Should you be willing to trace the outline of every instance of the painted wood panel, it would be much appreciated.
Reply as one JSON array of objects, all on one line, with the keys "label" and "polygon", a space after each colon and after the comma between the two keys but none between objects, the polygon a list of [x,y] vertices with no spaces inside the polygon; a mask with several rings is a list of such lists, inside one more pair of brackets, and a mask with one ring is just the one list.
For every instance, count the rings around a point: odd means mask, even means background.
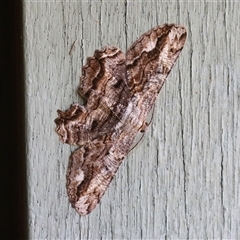
[{"label": "painted wood panel", "polygon": [[[240,103],[240,52],[239,3],[226,1],[213,2],[153,1],[25,1],[24,5],[25,29],[24,33],[26,77],[26,112],[28,175],[29,231],[31,239],[116,239],[205,238],[240,238],[240,191],[240,169],[239,165],[240,155],[239,145],[240,139],[239,119]],[[88,216],[80,217],[70,205],[67,198],[65,186],[65,176],[69,154],[75,148],[60,143],[54,131],[56,114],[56,109],[66,109],[74,102],[83,102],[76,92],[82,68],[88,56],[92,56],[95,49],[100,49],[104,46],[118,46],[124,50],[143,33],[155,26],[164,23],[176,23],[185,26],[188,31],[187,43],[160,93],[155,106],[153,119],[143,139],[124,161],[113,181],[98,207]],[[73,42],[75,46],[69,54]]]}]

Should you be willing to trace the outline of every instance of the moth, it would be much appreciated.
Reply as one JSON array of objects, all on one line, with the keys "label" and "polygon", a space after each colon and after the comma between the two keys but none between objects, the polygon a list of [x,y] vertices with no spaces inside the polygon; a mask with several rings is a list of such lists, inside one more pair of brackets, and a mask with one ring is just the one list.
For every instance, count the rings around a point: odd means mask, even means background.
[{"label": "moth", "polygon": [[55,120],[56,126],[56,131],[62,142],[72,145],[77,145],[80,147],[70,155],[66,178],[66,183],[67,193],[71,204],[81,216],[87,215],[95,208],[104,194],[124,158],[130,150],[137,133],[145,131],[147,125],[146,118],[153,106],[157,96],[184,45],[186,38],[186,28],[174,24],[166,25],[158,26],[145,33],[129,48],[125,55],[118,47],[106,47],[101,50],[96,50],[93,57],[89,57],[86,64],[82,69],[82,74],[78,91],[86,100],[86,105],[81,105],[76,103],[71,105],[69,109],[65,111],[57,110],[58,116]]}]

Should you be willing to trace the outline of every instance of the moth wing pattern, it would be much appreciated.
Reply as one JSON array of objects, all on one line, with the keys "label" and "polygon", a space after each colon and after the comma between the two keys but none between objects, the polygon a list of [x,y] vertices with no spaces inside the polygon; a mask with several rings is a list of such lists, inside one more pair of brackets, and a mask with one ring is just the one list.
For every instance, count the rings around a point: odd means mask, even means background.
[{"label": "moth wing pattern", "polygon": [[86,105],[72,104],[68,110],[64,111],[58,110],[58,118],[54,121],[57,125],[56,130],[63,142],[74,145],[80,145],[80,147],[70,155],[66,179],[67,179],[66,186],[70,202],[80,215],[87,215],[97,204],[101,198],[118,168],[119,164],[117,161],[113,167],[114,158],[109,160],[108,152],[114,143],[112,136],[116,125],[122,117],[130,99],[128,88],[126,84],[125,64],[126,64],[125,56],[120,49],[114,47],[112,48],[106,47],[100,51],[96,50],[94,56],[87,59],[87,62],[82,71],[83,72],[78,90],[81,95],[87,100]]},{"label": "moth wing pattern", "polygon": [[58,110],[58,117],[55,121],[57,126],[56,131],[63,142],[80,146],[77,150],[72,153],[69,159],[69,163],[67,173],[67,192],[72,205],[80,215],[86,215],[94,209],[104,194],[112,179],[116,173],[123,159],[129,151],[137,133],[142,130],[147,116],[152,107],[159,92],[164,82],[180,53],[186,40],[186,31],[184,27],[178,26],[173,24],[169,25],[166,24],[152,29],[143,35],[130,47],[125,56],[118,48],[111,48],[107,47],[100,51],[95,51],[94,57],[88,58],[87,63],[83,68],[83,73],[78,90],[82,96],[88,100],[85,106],[74,104],[65,112]]},{"label": "moth wing pattern", "polygon": [[72,104],[68,110],[64,111],[58,110],[58,118],[54,121],[57,124],[56,131],[59,135],[62,142],[72,145],[83,145],[113,131],[116,124],[122,116],[129,101],[129,94],[128,89],[125,83],[125,56],[120,49],[113,47],[114,48],[105,47],[104,49],[95,51],[94,57],[89,57],[86,64],[82,70],[83,74],[81,78],[78,90],[81,95],[85,98],[87,102],[85,106],[77,104]]},{"label": "moth wing pattern", "polygon": [[127,73],[127,79],[129,88],[132,94],[134,95],[140,109],[144,115],[152,108],[157,96],[167,77],[175,63],[186,41],[186,30],[184,27],[173,24],[164,24],[164,25],[156,27],[144,34],[136,41],[132,45],[128,50],[126,55]]},{"label": "moth wing pattern", "polygon": [[92,144],[87,144],[84,146],[82,146],[72,153],[69,160],[68,168],[66,178],[67,179],[66,184],[67,191],[70,203],[76,210],[80,215],[86,215],[92,211],[96,206],[105,192],[113,177],[118,166],[113,166],[111,159],[108,159],[108,154],[109,150],[112,146],[112,142],[104,141],[104,139],[97,139],[92,142]]}]

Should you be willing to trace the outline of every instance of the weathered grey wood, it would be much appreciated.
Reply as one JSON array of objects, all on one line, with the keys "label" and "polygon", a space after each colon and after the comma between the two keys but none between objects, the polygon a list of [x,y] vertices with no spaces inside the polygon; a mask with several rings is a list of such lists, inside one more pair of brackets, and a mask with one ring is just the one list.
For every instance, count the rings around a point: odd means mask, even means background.
[{"label": "weathered grey wood", "polygon": [[[75,1],[71,2],[25,1],[25,32],[24,36],[26,69],[26,110],[28,170],[29,230],[31,239],[145,239],[176,238],[180,239],[193,238],[211,239],[223,238],[240,239],[240,212],[240,169],[239,164],[240,120],[239,116],[240,106],[240,54],[239,3],[227,1],[204,3],[199,2],[121,1]],[[154,118],[144,138],[132,152],[128,155],[98,207],[90,215],[81,218],[69,205],[65,187],[65,176],[68,159],[72,147],[60,143],[54,131],[56,114],[56,109],[67,109],[71,103],[81,101],[76,91],[81,73],[81,68],[87,57],[93,55],[94,50],[107,45],[119,46],[124,50],[143,33],[153,27],[167,22],[183,24],[188,30],[188,37],[186,45],[158,98],[154,112]],[[69,56],[71,46],[77,38],[75,47]]]}]

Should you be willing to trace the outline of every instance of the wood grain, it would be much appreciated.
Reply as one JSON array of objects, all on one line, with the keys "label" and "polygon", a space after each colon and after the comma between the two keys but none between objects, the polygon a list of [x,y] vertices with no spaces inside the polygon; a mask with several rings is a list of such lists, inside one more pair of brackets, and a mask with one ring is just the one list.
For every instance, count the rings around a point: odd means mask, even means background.
[{"label": "wood grain", "polygon": [[[25,15],[25,53],[26,75],[26,113],[28,168],[29,229],[30,239],[151,239],[170,238],[185,239],[190,238],[215,239],[227,238],[240,239],[239,220],[240,213],[239,198],[240,181],[239,176],[240,142],[239,115],[239,78],[240,74],[239,63],[240,36],[239,23],[239,3],[226,1],[208,3],[198,2],[189,3],[177,2],[99,2],[25,2]],[[60,144],[54,132],[55,127],[53,121],[57,109],[67,109],[70,102],[80,102],[76,91],[82,67],[87,57],[92,55],[95,50],[107,45],[127,49],[138,36],[154,26],[166,23],[179,23],[186,27],[189,34],[187,43],[174,70],[170,75],[160,94],[155,107],[153,123],[145,134],[144,138],[122,164],[116,176],[98,208],[89,216],[82,218],[71,209],[64,189],[68,155],[71,148]],[[78,39],[74,50],[69,54],[72,44]]]}]

